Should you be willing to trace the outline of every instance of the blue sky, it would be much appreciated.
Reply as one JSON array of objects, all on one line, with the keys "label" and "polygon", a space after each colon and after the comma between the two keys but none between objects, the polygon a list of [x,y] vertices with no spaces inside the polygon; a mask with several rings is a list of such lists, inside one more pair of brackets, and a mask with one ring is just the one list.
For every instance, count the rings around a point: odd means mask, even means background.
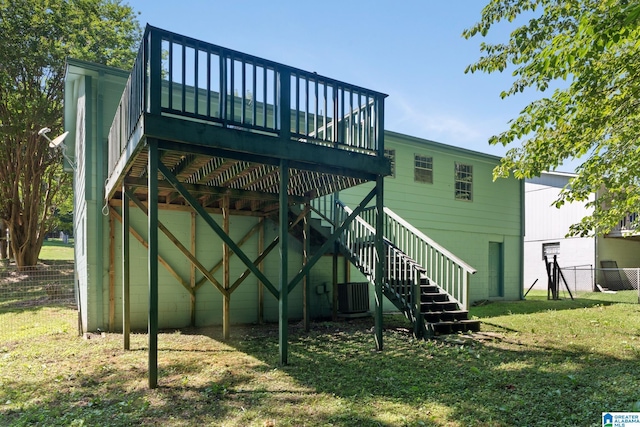
[{"label": "blue sky", "polygon": [[[507,129],[509,120],[516,117],[526,104],[540,95],[533,92],[506,99],[500,99],[500,92],[511,85],[513,78],[509,72],[488,75],[483,73],[465,74],[463,69],[479,57],[480,36],[467,41],[461,37],[462,31],[479,21],[481,9],[487,2],[482,0],[457,0],[445,1],[423,0],[390,1],[376,0],[327,0],[320,2],[279,0],[270,2],[249,0],[206,1],[202,0],[126,0],[140,14],[138,18],[142,26],[148,23],[154,26],[344,81],[388,94],[385,106],[385,127],[389,130],[499,156],[507,150],[501,146],[489,146],[488,137]],[[507,40],[511,27],[501,25],[490,33],[491,40]]]}]

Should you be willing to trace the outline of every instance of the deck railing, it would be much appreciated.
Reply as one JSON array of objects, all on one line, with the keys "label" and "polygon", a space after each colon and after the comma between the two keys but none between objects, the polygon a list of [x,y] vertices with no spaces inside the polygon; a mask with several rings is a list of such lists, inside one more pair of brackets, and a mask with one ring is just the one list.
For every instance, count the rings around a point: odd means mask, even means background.
[{"label": "deck railing", "polygon": [[145,107],[145,71],[146,56],[145,41],[143,41],[137,56],[131,73],[129,77],[119,103],[109,132],[108,141],[108,173],[111,175],[129,140],[132,136]]},{"label": "deck railing", "polygon": [[125,148],[142,113],[171,115],[231,128],[262,133],[304,143],[318,144],[380,156],[384,155],[383,138],[384,94],[236,51],[156,28],[147,26],[140,51],[114,120],[110,134],[110,173]]},{"label": "deck railing", "polygon": [[637,211],[636,213],[629,213],[622,219],[620,221],[617,226],[610,230],[607,234],[608,237],[622,237],[637,236],[640,232],[637,225],[638,223],[638,215]]}]

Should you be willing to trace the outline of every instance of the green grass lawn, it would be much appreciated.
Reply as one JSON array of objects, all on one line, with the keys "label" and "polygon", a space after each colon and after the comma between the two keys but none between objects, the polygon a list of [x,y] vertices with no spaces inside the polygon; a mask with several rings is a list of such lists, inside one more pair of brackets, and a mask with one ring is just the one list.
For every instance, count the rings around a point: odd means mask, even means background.
[{"label": "green grass lawn", "polygon": [[42,261],[74,261],[74,246],[73,239],[69,239],[67,244],[63,243],[61,239],[49,239],[44,241],[41,251],[38,258]]},{"label": "green grass lawn", "polygon": [[385,316],[384,352],[374,351],[372,319],[315,323],[308,333],[298,325],[290,325],[289,366],[279,366],[277,325],[232,326],[232,339],[222,342],[220,328],[166,331],[159,335],[159,388],[147,389],[147,335],[133,334],[130,352],[122,350],[121,336],[112,332],[81,339],[74,332],[75,312],[69,310],[64,321],[59,308],[51,313],[60,325],[47,333],[38,327],[37,313],[29,310],[0,314],[0,325],[10,319],[23,327],[11,336],[0,327],[0,424],[14,426],[30,425],[91,426],[165,425],[266,426],[600,426],[602,411],[631,411],[640,397],[640,309],[635,291],[612,294],[583,294],[575,300],[547,301],[546,295],[530,294],[525,301],[487,304],[470,311],[483,321],[482,332],[472,335],[457,335],[426,341],[412,339],[409,326],[400,316]]}]

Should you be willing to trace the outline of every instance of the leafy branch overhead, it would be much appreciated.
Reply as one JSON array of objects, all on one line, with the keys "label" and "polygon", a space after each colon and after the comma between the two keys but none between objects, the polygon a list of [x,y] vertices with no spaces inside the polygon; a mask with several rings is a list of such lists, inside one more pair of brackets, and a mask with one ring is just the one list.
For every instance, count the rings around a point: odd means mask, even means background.
[{"label": "leafy branch overhead", "polygon": [[638,1],[614,0],[515,0],[505,1],[493,0],[483,9],[481,21],[463,32],[463,37],[486,36],[494,25],[514,25],[509,40],[502,43],[482,42],[481,55],[477,62],[468,66],[466,72],[499,72],[510,70],[514,77],[513,84],[502,93],[502,97],[512,96],[527,89],[539,91],[541,98],[529,104],[509,124],[508,129],[490,139],[490,143],[508,145],[516,142],[521,145],[510,149],[494,172],[495,178],[513,175],[518,178],[534,177],[547,170],[555,170],[567,159],[581,159],[582,163],[575,171],[578,175],[562,193],[556,204],[560,206],[568,202],[585,201],[596,192],[599,200],[585,203],[594,209],[593,214],[571,227],[571,234],[584,235],[609,231],[626,213],[640,211],[639,181],[640,163],[638,136],[640,132],[640,32],[639,25],[640,5]]},{"label": "leafy branch overhead", "polygon": [[53,152],[38,135],[38,130],[46,126],[52,128],[54,134],[62,134],[63,92],[65,65],[67,56],[117,67],[130,68],[141,32],[132,9],[116,0],[0,0],[0,112],[0,219],[6,220],[9,228],[13,253],[18,266],[35,264],[45,234],[52,222],[52,213],[62,207],[65,199],[71,198],[70,177],[62,171],[60,154]]}]

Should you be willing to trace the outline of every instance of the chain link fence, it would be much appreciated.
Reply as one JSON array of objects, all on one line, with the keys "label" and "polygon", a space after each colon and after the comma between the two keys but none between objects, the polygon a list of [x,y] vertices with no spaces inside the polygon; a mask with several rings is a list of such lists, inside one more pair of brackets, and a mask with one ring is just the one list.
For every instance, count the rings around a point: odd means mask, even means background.
[{"label": "chain link fence", "polygon": [[596,289],[595,284],[596,272],[592,265],[578,265],[580,266],[561,267],[562,274],[571,292],[592,292]]},{"label": "chain link fence", "polygon": [[74,325],[74,318],[77,318],[77,305],[74,287],[74,266],[71,262],[51,265],[41,265],[25,268],[20,270],[14,266],[0,267],[0,335],[6,339],[20,335],[27,328],[25,318],[34,319],[39,333],[56,333],[62,330],[67,330]]},{"label": "chain link fence", "polygon": [[613,291],[630,290],[638,290],[638,296],[640,301],[640,268],[595,268],[591,265],[579,265],[581,266],[561,267],[562,274],[572,292],[585,291],[598,291],[609,290]]}]

